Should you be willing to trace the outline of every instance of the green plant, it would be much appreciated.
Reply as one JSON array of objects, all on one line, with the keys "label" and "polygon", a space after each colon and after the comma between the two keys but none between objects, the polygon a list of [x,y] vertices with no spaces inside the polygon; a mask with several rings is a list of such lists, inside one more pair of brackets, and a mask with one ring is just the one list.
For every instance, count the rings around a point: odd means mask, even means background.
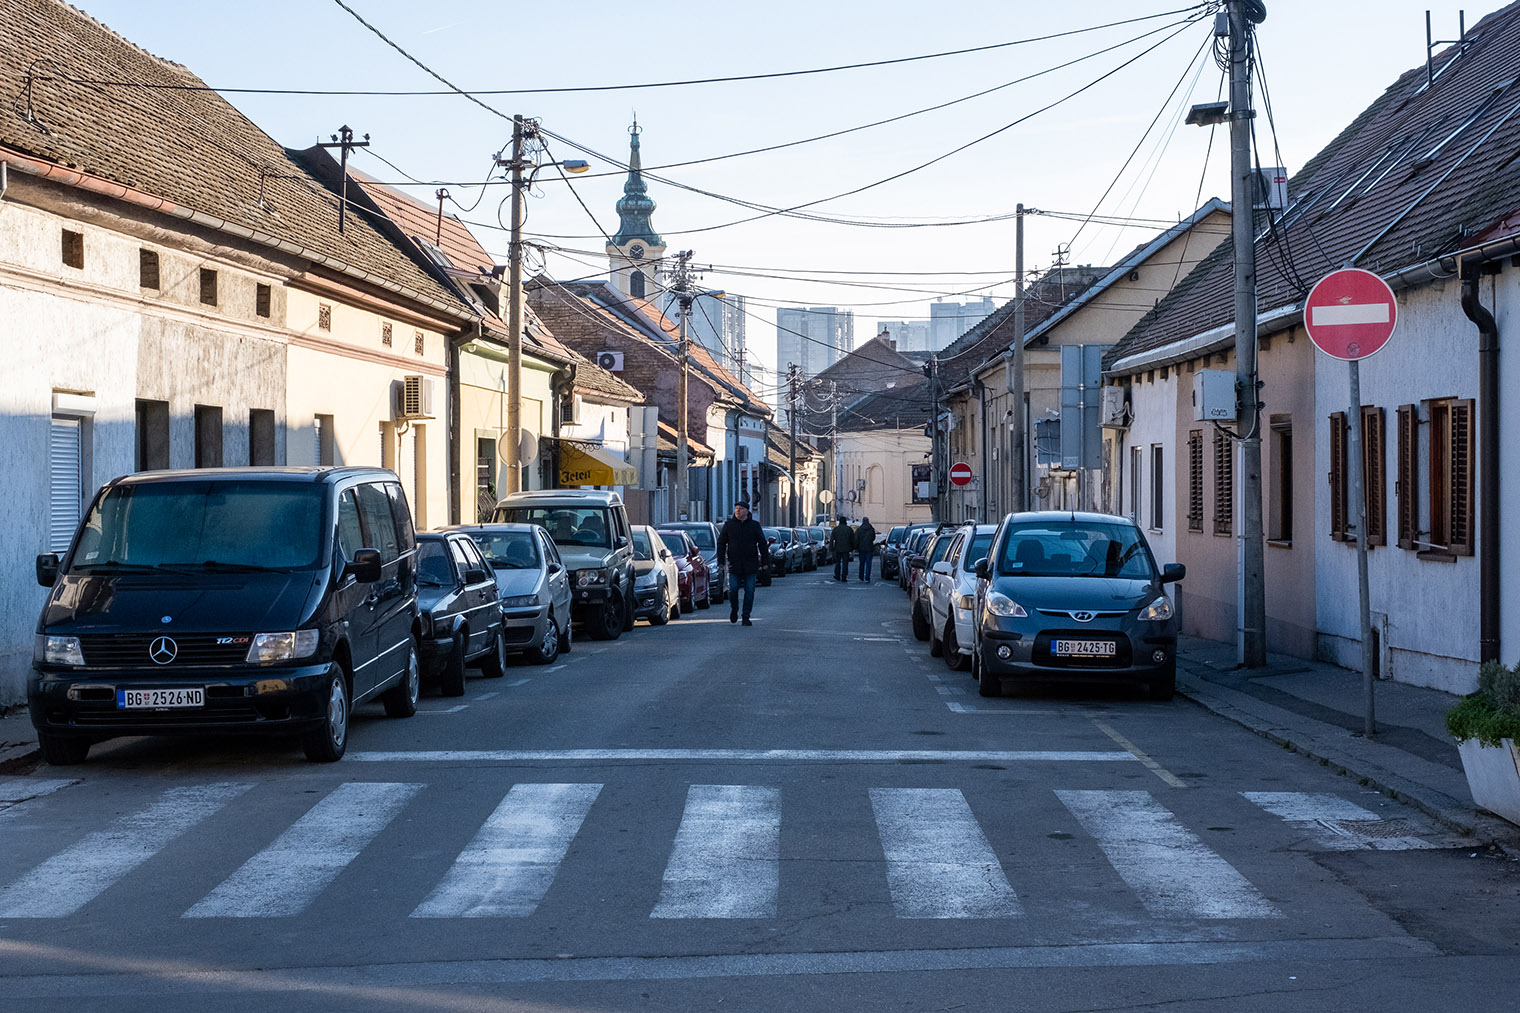
[{"label": "green plant", "polygon": [[1483,663],[1478,672],[1478,691],[1466,697],[1447,713],[1446,719],[1447,731],[1460,742],[1476,738],[1483,746],[1499,746],[1503,739],[1520,740],[1520,664],[1509,668],[1498,661],[1491,660]]}]

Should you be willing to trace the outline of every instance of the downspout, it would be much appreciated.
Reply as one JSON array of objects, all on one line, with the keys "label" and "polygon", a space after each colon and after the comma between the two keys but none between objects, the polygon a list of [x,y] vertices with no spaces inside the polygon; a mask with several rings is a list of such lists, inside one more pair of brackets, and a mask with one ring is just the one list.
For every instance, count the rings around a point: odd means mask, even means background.
[{"label": "downspout", "polygon": [[1461,266],[1461,306],[1467,317],[1477,326],[1479,333],[1478,455],[1479,459],[1480,515],[1479,547],[1480,561],[1480,661],[1498,660],[1500,620],[1500,571],[1501,563],[1499,527],[1500,487],[1499,439],[1500,435],[1499,333],[1494,317],[1482,304],[1479,297],[1479,282],[1482,265],[1475,261],[1464,261]]}]

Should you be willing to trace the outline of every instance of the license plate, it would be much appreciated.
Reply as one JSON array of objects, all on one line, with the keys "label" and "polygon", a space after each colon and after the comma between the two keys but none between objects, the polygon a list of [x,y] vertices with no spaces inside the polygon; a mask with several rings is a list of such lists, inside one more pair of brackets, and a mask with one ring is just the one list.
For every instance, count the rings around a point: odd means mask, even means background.
[{"label": "license plate", "polygon": [[183,709],[204,707],[205,687],[180,687],[169,689],[117,690],[117,709]]},{"label": "license plate", "polygon": [[1058,640],[1052,641],[1052,653],[1058,656],[1081,657],[1109,657],[1116,654],[1116,644],[1111,641],[1089,640]]}]

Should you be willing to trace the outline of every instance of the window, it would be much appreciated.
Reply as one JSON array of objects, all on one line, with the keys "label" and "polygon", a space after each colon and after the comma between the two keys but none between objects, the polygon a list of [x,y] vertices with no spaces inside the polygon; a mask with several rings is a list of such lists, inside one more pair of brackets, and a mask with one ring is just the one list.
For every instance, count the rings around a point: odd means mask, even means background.
[{"label": "window", "polygon": [[[1367,545],[1386,545],[1386,490],[1385,415],[1381,408],[1362,406],[1362,439],[1363,492],[1367,530]],[[1330,434],[1331,538],[1340,541],[1355,541],[1355,519],[1350,515],[1349,456],[1350,433],[1344,413],[1334,413],[1330,418]]]},{"label": "window", "polygon": [[415,546],[415,533],[411,513],[403,489],[399,483],[386,483],[385,489],[390,502],[401,551],[408,552]]},{"label": "window", "polygon": [[140,287],[157,291],[160,287],[160,265],[158,252],[146,249],[141,249],[139,266],[140,272]]},{"label": "window", "polygon": [[317,326],[320,331],[330,332],[332,328],[332,308],[330,304],[324,303],[319,303],[318,310]]},{"label": "window", "polygon": [[1163,529],[1164,488],[1163,477],[1163,445],[1153,444],[1151,450],[1152,467],[1151,472],[1151,528],[1158,531]]},{"label": "window", "polygon": [[425,354],[425,337],[422,331],[418,330],[414,332],[414,353],[420,357]]},{"label": "window", "polygon": [[476,471],[477,505],[477,515],[482,518],[489,517],[497,499],[497,490],[495,476],[498,442],[493,438],[477,437]]},{"label": "window", "polygon": [[51,420],[49,443],[49,515],[47,549],[60,554],[68,549],[81,515],[85,491],[86,419],[54,414]]},{"label": "window", "polygon": [[1233,529],[1233,440],[1217,427],[1214,434],[1214,493],[1213,530],[1216,535],[1230,535]]},{"label": "window", "polygon": [[272,290],[269,284],[256,284],[255,301],[255,311],[257,316],[268,319],[271,315],[271,306]]},{"label": "window", "polygon": [[365,546],[355,494],[352,490],[347,490],[340,496],[338,508],[338,545],[344,561],[351,561],[357,551]]},{"label": "window", "polygon": [[1204,481],[1203,436],[1202,430],[1191,430],[1188,439],[1189,465],[1188,503],[1188,530],[1202,532],[1204,511]]},{"label": "window", "polygon": [[207,305],[214,306],[218,304],[218,279],[216,270],[207,268],[201,268],[199,273],[200,279],[200,303]]},{"label": "window", "polygon": [[313,423],[315,463],[320,466],[331,465],[335,463],[335,446],[334,417],[330,415],[319,415],[314,416]]},{"label": "window", "polygon": [[1431,549],[1455,555],[1473,555],[1475,541],[1473,493],[1474,448],[1473,437],[1474,401],[1453,399],[1429,402],[1430,458],[1429,500]]},{"label": "window", "polygon": [[83,233],[64,229],[62,233],[62,261],[65,266],[77,269],[82,269],[84,265]]},{"label": "window", "polygon": [[218,406],[196,405],[194,409],[194,467],[199,468],[221,467],[223,463],[223,427],[222,408]]},{"label": "window", "polygon": [[1346,476],[1347,438],[1345,413],[1330,414],[1329,421],[1330,452],[1329,457],[1330,515],[1330,537],[1334,540],[1346,541],[1349,537],[1347,516],[1347,480]]},{"label": "window", "polygon": [[630,274],[630,295],[636,298],[641,298],[645,297],[646,289],[646,279],[643,272],[635,270]]},{"label": "window", "polygon": [[378,484],[371,483],[357,486],[358,504],[365,531],[368,547],[376,548],[381,554],[382,564],[397,560],[399,553],[398,537],[389,499],[384,488]]},{"label": "window", "polygon": [[1292,542],[1293,522],[1293,460],[1291,415],[1272,415],[1270,419],[1270,465],[1269,514],[1267,520],[1267,538],[1271,541],[1286,543]]},{"label": "window", "polygon": [[170,424],[169,403],[165,401],[138,399],[136,403],[136,471],[166,469],[170,467]]},{"label": "window", "polygon": [[249,409],[249,443],[248,464],[254,466],[269,466],[276,464],[276,435],[275,412],[269,409]]}]

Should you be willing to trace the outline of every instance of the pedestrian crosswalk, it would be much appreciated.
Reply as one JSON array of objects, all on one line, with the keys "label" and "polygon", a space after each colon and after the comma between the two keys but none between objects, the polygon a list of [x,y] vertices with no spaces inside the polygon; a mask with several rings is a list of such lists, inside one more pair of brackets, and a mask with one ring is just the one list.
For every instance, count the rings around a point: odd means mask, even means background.
[{"label": "pedestrian crosswalk", "polygon": [[[1407,820],[1386,820],[1348,800],[1324,793],[1250,792],[1221,797],[1237,823],[1250,814],[1254,843],[1235,841],[1228,857],[1203,841],[1197,809],[1179,815],[1152,791],[1039,789],[1005,797],[944,787],[870,787],[841,802],[840,812],[869,800],[870,820],[847,830],[848,842],[815,845],[828,854],[782,852],[788,790],[774,785],[686,784],[680,819],[668,846],[621,853],[620,862],[653,865],[653,855],[665,856],[657,894],[642,909],[652,919],[774,919],[783,908],[788,881],[785,859],[843,859],[871,866],[873,888],[898,919],[1022,919],[1041,915],[1015,885],[1031,874],[1016,858],[1030,846],[1031,815],[1082,831],[1045,836],[1080,841],[1083,870],[1105,862],[1139,908],[1154,918],[1208,921],[1278,919],[1286,914],[1236,866],[1301,839],[1306,828],[1326,832],[1325,849],[1431,847]],[[430,819],[428,784],[354,781],[332,788],[296,815],[277,786],[230,782],[170,788],[61,847],[19,862],[13,853],[0,854],[0,920],[66,918],[103,902],[125,880],[174,882],[173,896],[200,898],[165,915],[190,919],[294,917],[330,904],[344,871],[366,863],[366,854],[403,813],[424,823]],[[402,885],[411,918],[528,918],[543,907],[578,843],[666,825],[637,816],[638,806],[597,806],[607,784],[530,782],[511,785],[479,827],[443,840],[441,850],[409,861],[420,879]],[[224,842],[198,849],[224,856],[226,864],[175,862],[165,854],[183,843],[182,856],[217,815],[235,814],[244,826],[289,821],[235,836],[251,853],[226,856]],[[635,870],[602,861],[596,874],[637,879]],[[1362,843],[1342,829],[1342,823],[1359,827]]]}]

